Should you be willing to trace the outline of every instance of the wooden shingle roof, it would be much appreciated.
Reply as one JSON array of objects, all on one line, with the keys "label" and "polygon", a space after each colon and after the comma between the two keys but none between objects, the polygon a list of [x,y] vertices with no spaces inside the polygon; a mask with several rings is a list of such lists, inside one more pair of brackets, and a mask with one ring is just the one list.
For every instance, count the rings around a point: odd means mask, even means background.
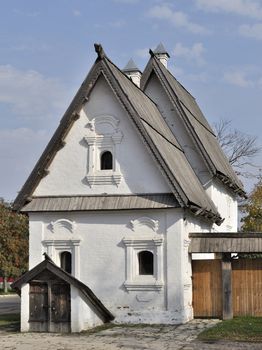
[{"label": "wooden shingle roof", "polygon": [[94,211],[123,210],[146,209],[159,209],[176,208],[180,206],[172,193],[162,194],[150,194],[128,195],[103,195],[81,196],[55,196],[33,197],[31,201],[22,208],[21,212],[49,212],[56,211],[54,212],[65,211]]},{"label": "wooden shingle roof", "polygon": [[232,190],[241,196],[245,196],[243,185],[233,170],[219,144],[213,131],[202,112],[193,96],[184,88],[161,62],[157,58],[150,49],[151,57],[143,73],[141,80],[141,89],[144,91],[152,73],[155,73],[174,107],[192,138],[204,160],[212,176],[216,176]]},{"label": "wooden shingle roof", "polygon": [[262,253],[262,233],[242,232],[238,232],[234,233],[230,232],[216,233],[195,233],[197,232],[189,234],[190,241],[189,250],[190,253]]},{"label": "wooden shingle roof", "polygon": [[125,109],[130,119],[143,141],[145,146],[151,155],[167,182],[178,203],[181,207],[189,209],[194,213],[205,217],[218,224],[220,224],[222,220],[212,200],[209,198],[186,158],[184,152],[181,148],[174,135],[160,113],[155,103],[140,89],[117,67],[108,59],[101,47],[96,44],[96,49],[98,53],[98,58],[80,88],[68,109],[63,117],[59,126],[40,159],[16,199],[14,204],[14,208],[19,210],[32,199],[31,197],[35,189],[43,176],[47,174],[49,165],[57,152],[64,144],[65,137],[71,128],[74,122],[79,115],[80,110],[87,101],[92,90],[98,78],[102,75],[105,79],[123,108]]}]

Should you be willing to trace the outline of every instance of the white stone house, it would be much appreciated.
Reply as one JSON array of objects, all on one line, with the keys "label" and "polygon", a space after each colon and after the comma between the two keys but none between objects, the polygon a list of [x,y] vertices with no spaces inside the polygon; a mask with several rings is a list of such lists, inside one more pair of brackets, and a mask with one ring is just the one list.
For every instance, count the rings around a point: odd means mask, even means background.
[{"label": "white stone house", "polygon": [[[237,230],[237,197],[244,194],[243,188],[222,151],[210,126],[198,106],[194,98],[175,78],[167,68],[168,54],[161,43],[153,53],[150,49],[150,59],[142,74],[131,60],[122,72],[107,56],[100,45],[95,45],[98,57],[66,112],[53,136],[15,201],[15,209],[28,213],[30,222],[30,245],[29,271],[14,284],[15,289],[21,289],[22,301],[22,330],[79,331],[110,320],[120,323],[165,323],[174,324],[188,321],[193,318],[192,298],[191,257],[188,253],[189,232],[232,232]],[[43,252],[48,255],[44,261]]]}]

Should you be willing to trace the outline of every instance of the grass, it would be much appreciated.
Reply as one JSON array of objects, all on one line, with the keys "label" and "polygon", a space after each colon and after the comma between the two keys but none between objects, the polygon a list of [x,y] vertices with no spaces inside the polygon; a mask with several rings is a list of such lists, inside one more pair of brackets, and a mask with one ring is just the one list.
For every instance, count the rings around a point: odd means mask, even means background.
[{"label": "grass", "polygon": [[226,340],[235,341],[262,342],[262,317],[236,317],[235,319],[223,321],[215,326],[211,328],[205,330],[199,334],[198,339],[207,341],[218,340]]},{"label": "grass", "polygon": [[0,331],[9,332],[18,332],[20,328],[20,314],[3,314],[5,315],[0,315]]},{"label": "grass", "polygon": [[5,291],[1,288],[0,289],[0,295],[5,295],[16,294],[16,292],[14,290],[10,289],[9,288],[7,292],[3,292]]}]

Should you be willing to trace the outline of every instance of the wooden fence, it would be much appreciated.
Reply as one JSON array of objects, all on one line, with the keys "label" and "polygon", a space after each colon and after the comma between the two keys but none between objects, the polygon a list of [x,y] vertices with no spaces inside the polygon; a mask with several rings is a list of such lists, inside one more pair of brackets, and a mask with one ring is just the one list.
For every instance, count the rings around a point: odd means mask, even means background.
[{"label": "wooden fence", "polygon": [[[233,316],[262,316],[262,259],[237,259],[232,261],[232,298]],[[194,317],[208,317],[221,318],[223,315],[223,299],[222,276],[222,265],[221,260],[195,260],[192,262],[193,276],[193,299]]]}]

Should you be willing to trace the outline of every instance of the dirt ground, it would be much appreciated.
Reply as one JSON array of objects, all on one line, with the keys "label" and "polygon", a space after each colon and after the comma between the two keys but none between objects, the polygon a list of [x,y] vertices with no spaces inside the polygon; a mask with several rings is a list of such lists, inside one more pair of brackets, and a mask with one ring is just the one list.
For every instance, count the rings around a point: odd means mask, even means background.
[{"label": "dirt ground", "polygon": [[168,325],[146,326],[142,326],[128,327],[120,326],[98,331],[94,333],[66,334],[68,335],[45,333],[19,333],[13,327],[0,330],[0,349],[5,350],[98,350],[136,349],[141,350],[145,349],[156,350],[222,350],[220,349],[241,350],[245,349],[252,350],[262,350],[262,344],[251,343],[217,342],[201,342],[196,339],[198,334],[203,330],[216,324],[219,320],[194,320],[186,324],[175,326]]}]

